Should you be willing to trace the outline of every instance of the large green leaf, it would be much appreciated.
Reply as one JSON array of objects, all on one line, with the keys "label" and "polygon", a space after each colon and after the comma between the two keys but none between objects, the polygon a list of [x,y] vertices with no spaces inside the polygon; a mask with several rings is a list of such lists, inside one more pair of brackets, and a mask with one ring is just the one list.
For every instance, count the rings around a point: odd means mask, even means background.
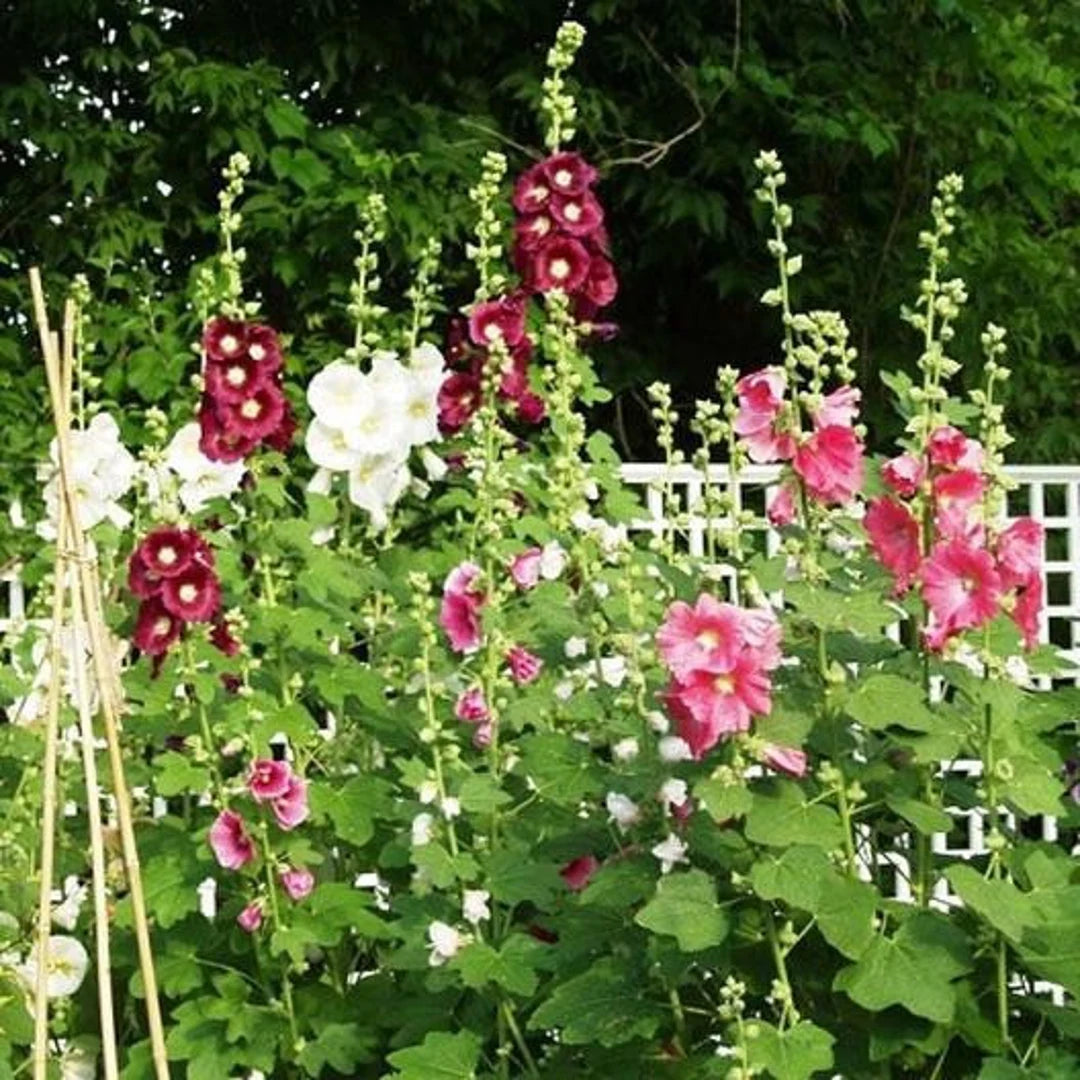
[{"label": "large green leaf", "polygon": [[833,1064],[832,1047],[836,1039],[828,1032],[807,1021],[803,1021],[784,1031],[762,1021],[753,1021],[754,1038],[748,1039],[749,1059],[751,1066],[765,1069],[774,1080],[806,1080],[824,1070],[829,1070]]},{"label": "large green leaf", "polygon": [[634,917],[638,924],[656,933],[674,936],[683,952],[695,952],[720,944],[727,935],[729,926],[726,915],[718,903],[715,883],[704,871],[692,869],[684,873],[671,874],[658,880],[655,897]]},{"label": "large green leaf", "polygon": [[471,1032],[465,1031],[454,1034],[443,1032],[429,1032],[421,1044],[396,1051],[387,1057],[387,1061],[396,1071],[392,1074],[382,1074],[389,1080],[475,1080],[481,1045],[480,1039]]}]

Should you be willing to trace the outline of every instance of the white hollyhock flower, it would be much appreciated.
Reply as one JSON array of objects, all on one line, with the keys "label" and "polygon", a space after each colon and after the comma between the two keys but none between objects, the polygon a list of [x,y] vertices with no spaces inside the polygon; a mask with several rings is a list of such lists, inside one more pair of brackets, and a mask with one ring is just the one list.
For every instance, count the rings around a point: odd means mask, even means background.
[{"label": "white hollyhock flower", "polygon": [[239,488],[246,470],[243,460],[231,463],[211,461],[200,449],[200,426],[196,421],[179,428],[166,449],[164,461],[167,468],[176,474],[181,482],[178,493],[181,502],[188,513],[196,513],[214,498],[226,498]]},{"label": "white hollyhock flower", "polygon": [[[46,993],[49,998],[59,998],[71,996],[80,988],[89,966],[89,957],[83,945],[75,938],[61,935],[48,938]],[[38,966],[38,947],[36,943],[19,973],[25,984],[32,990],[36,985]]]},{"label": "white hollyhock flower", "polygon": [[435,802],[438,797],[439,791],[437,783],[433,780],[428,779],[423,781],[420,785],[417,792],[417,797],[421,804],[428,805]]},{"label": "white hollyhock flower", "polygon": [[661,787],[657,795],[658,800],[668,806],[675,808],[682,806],[688,798],[688,787],[686,781],[678,778],[668,778]]},{"label": "white hollyhock flower", "polygon": [[475,890],[465,889],[463,893],[462,909],[465,920],[474,926],[478,925],[480,922],[490,920],[491,914],[488,904],[491,894],[485,890]]},{"label": "white hollyhock flower", "polygon": [[693,754],[689,744],[679,736],[667,735],[659,740],[658,749],[659,755],[663,761],[670,764],[693,759]]},{"label": "white hollyhock flower", "polygon": [[585,655],[588,650],[588,643],[586,639],[582,637],[571,637],[565,642],[564,651],[566,657],[571,659],[578,658]]},{"label": "white hollyhock flower", "polygon": [[420,369],[406,371],[406,390],[403,404],[405,437],[411,446],[422,446],[440,438],[438,422],[438,394],[445,377],[445,371],[441,369]]},{"label": "white hollyhock flower", "polygon": [[333,472],[327,468],[319,468],[308,483],[306,490],[311,493],[326,496],[330,494],[332,486],[333,476]]},{"label": "white hollyhock flower", "polygon": [[446,797],[442,802],[440,808],[443,815],[448,821],[459,817],[461,812],[461,808],[459,799],[455,797]]},{"label": "white hollyhock flower", "polygon": [[388,523],[388,512],[396,503],[408,486],[410,474],[406,464],[400,457],[391,454],[365,457],[348,475],[348,489],[350,501],[359,508],[368,512],[374,529],[384,529]]},{"label": "white hollyhock flower", "polygon": [[433,833],[434,817],[429,813],[420,813],[414,817],[411,827],[412,846],[423,846],[431,842]]},{"label": "white hollyhock flower", "polygon": [[60,1080],[97,1080],[97,1056],[96,1040],[76,1040],[65,1046],[60,1062]]},{"label": "white hollyhock flower", "polygon": [[552,541],[542,547],[540,563],[540,576],[545,580],[555,580],[562,574],[567,562],[567,553],[557,541]]},{"label": "white hollyhock flower", "polygon": [[638,821],[640,814],[639,807],[626,795],[615,792],[608,792],[605,801],[605,805],[611,818],[620,830],[624,831]]},{"label": "white hollyhock flower", "polygon": [[445,460],[429,448],[425,447],[421,451],[421,462],[429,480],[434,481],[442,480],[448,472],[448,467]]},{"label": "white hollyhock flower", "polygon": [[661,873],[668,874],[676,864],[689,862],[686,856],[687,846],[681,839],[674,834],[669,834],[666,839],[652,848],[651,853],[661,862]]},{"label": "white hollyhock flower", "polygon": [[664,713],[657,710],[654,710],[648,713],[647,718],[650,728],[655,732],[662,735],[667,733],[670,728],[670,722],[668,718]]},{"label": "white hollyhock flower", "polygon": [[612,754],[615,760],[621,762],[628,762],[633,760],[639,755],[639,744],[637,739],[632,737],[627,737],[615,743],[612,748]]},{"label": "white hollyhock flower", "polygon": [[348,471],[361,463],[365,456],[364,452],[350,445],[349,436],[345,429],[327,425],[316,418],[309,426],[305,435],[305,447],[313,462],[321,468],[333,471]]},{"label": "white hollyhock flower", "polygon": [[467,944],[470,939],[468,935],[462,933],[454,927],[440,921],[434,921],[428,927],[428,939],[431,950],[428,963],[432,966],[441,966],[454,957]]},{"label": "white hollyhock flower", "polygon": [[442,353],[435,344],[424,342],[413,349],[408,359],[408,367],[414,371],[437,371],[441,375],[445,375],[445,361]]},{"label": "white hollyhock flower", "polygon": [[627,662],[625,657],[621,656],[601,657],[599,664],[601,680],[609,687],[618,688],[622,686],[627,674]]},{"label": "white hollyhock flower", "polygon": [[318,420],[329,427],[344,430],[352,426],[363,404],[371,395],[367,377],[354,365],[343,360],[337,360],[328,365],[316,374],[309,383],[307,394],[308,403]]},{"label": "white hollyhock flower", "polygon": [[88,889],[81,884],[77,876],[70,875],[65,877],[61,902],[52,907],[52,919],[55,924],[66,930],[73,930],[76,924],[82,907],[88,896]]}]

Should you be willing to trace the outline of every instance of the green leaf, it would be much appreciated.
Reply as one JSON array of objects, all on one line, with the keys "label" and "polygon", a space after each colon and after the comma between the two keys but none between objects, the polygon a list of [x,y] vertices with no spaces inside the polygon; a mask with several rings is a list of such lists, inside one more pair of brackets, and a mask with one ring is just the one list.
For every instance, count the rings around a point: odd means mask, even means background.
[{"label": "green leaf", "polygon": [[844,704],[845,711],[856,721],[871,730],[883,730],[891,726],[897,726],[916,731],[929,732],[940,726],[940,721],[925,703],[921,685],[894,674],[883,673],[872,675],[861,682]]},{"label": "green leaf", "polygon": [[185,755],[172,751],[167,751],[154,758],[155,774],[155,788],[158,794],[167,798],[184,793],[201,794],[209,788],[209,773],[206,768],[196,765]]},{"label": "green leaf", "polygon": [[1030,897],[1021,891],[1010,881],[1003,879],[986,879],[971,866],[955,863],[946,870],[945,875],[953,889],[968,908],[982,916],[990,925],[1015,942],[1020,942],[1025,932],[1037,921],[1032,918]]},{"label": "green leaf", "polygon": [[535,992],[538,980],[535,972],[520,949],[514,949],[497,951],[485,942],[476,941],[461,951],[455,959],[454,966],[460,971],[465,985],[479,990],[491,981],[513,993],[527,998]]},{"label": "green leaf", "polygon": [[532,859],[525,851],[504,848],[491,855],[485,863],[486,880],[493,897],[500,902],[512,905],[529,901],[541,908],[549,907],[558,893],[564,891],[565,886],[555,864]]},{"label": "green leaf", "polygon": [[307,1039],[299,1058],[300,1064],[310,1076],[318,1077],[326,1066],[341,1074],[353,1074],[359,1064],[374,1060],[375,1037],[372,1031],[355,1022],[333,1022],[325,1025],[314,1039]]},{"label": "green leaf", "polygon": [[849,959],[857,959],[869,945],[874,935],[874,919],[877,907],[877,893],[870,885],[832,872],[822,878],[815,912],[819,930],[830,944]]},{"label": "green leaf", "polygon": [[938,808],[913,798],[896,794],[886,795],[886,805],[895,813],[906,820],[924,835],[932,835],[936,833],[947,833],[953,828],[953,819],[946,813]]},{"label": "green leaf", "polygon": [[763,1068],[776,1080],[807,1080],[820,1071],[830,1069],[833,1064],[832,1047],[836,1039],[828,1032],[807,1021],[801,1022],[783,1032],[763,1021],[751,1021],[755,1036],[748,1039],[749,1063],[753,1066]]},{"label": "green leaf", "polygon": [[807,912],[814,912],[817,908],[822,879],[831,873],[831,865],[826,855],[820,848],[796,844],[778,856],[766,852],[751,868],[750,881],[756,893],[765,900],[780,899],[792,906]]},{"label": "green leaf", "polygon": [[301,109],[286,99],[281,98],[271,102],[264,107],[263,113],[276,137],[302,139],[306,133],[309,123],[308,119]]},{"label": "green leaf", "polygon": [[584,796],[598,792],[599,783],[588,748],[560,734],[543,733],[521,739],[522,757],[521,771],[530,778],[541,797],[561,805],[576,806]]},{"label": "green leaf", "polygon": [[462,809],[471,813],[488,814],[511,801],[511,796],[501,788],[489,774],[472,774],[464,781],[458,795]]},{"label": "green leaf", "polygon": [[787,781],[779,781],[774,784],[772,794],[755,793],[746,822],[746,838],[752,842],[769,846],[784,847],[796,844],[806,844],[830,850],[841,848],[843,841],[843,833],[840,818],[834,810],[821,804],[807,804],[799,786]]},{"label": "green leaf", "polygon": [[668,875],[658,882],[655,896],[635,917],[635,923],[658,934],[672,935],[677,939],[680,949],[685,952],[695,952],[719,945],[727,935],[730,926],[726,915],[718,903],[716,885],[712,878],[702,870],[693,869],[686,872]]},{"label": "green leaf", "polygon": [[716,822],[722,824],[745,815],[750,808],[753,799],[748,788],[740,784],[730,784],[714,778],[708,778],[698,783],[694,789],[694,795],[699,799]]},{"label": "green leaf", "polygon": [[387,1061],[397,1071],[389,1080],[475,1080],[481,1045],[480,1038],[471,1032],[464,1031],[454,1034],[443,1032],[429,1032],[420,1045],[399,1050],[389,1055]]},{"label": "green leaf", "polygon": [[883,629],[898,620],[898,613],[870,591],[846,593],[801,583],[792,583],[785,586],[785,597],[798,611],[800,616],[823,629],[847,631],[857,635],[869,637],[877,636]]}]

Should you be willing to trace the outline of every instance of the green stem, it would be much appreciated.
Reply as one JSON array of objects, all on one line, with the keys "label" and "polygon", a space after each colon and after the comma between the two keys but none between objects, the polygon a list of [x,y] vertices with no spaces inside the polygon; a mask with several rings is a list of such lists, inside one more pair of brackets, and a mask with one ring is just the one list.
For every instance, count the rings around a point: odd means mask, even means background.
[{"label": "green stem", "polygon": [[798,1016],[794,1006],[793,993],[788,974],[784,953],[780,943],[771,907],[765,904],[764,913],[767,934],[777,973],[777,978],[783,988],[784,996],[779,1027],[783,1031],[789,1022],[797,1022]]},{"label": "green stem", "polygon": [[1003,936],[999,934],[997,943],[996,966],[997,994],[997,1013],[999,1033],[1004,1047],[1012,1047],[1012,1042],[1009,1029],[1008,985],[1007,945]]},{"label": "green stem", "polygon": [[[277,882],[275,874],[275,862],[265,823],[260,830],[264,857],[264,867],[271,913],[271,921],[276,932],[282,926],[277,891]],[[282,973],[283,1000],[289,1025],[290,1035],[294,1053],[299,1043],[299,1035],[295,1013],[290,976],[287,965]]]},{"label": "green stem", "polygon": [[500,1004],[501,1013],[519,1051],[530,1076],[539,1077],[539,1070],[518,1024],[512,1004],[504,998]]}]

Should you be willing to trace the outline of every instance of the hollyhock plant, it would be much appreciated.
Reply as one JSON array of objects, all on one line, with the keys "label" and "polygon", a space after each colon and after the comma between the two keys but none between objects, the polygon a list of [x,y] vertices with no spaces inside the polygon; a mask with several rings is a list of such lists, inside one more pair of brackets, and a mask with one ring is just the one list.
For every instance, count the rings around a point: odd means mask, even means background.
[{"label": "hollyhock plant", "polygon": [[783,372],[775,369],[765,369],[746,376],[739,380],[735,387],[739,406],[734,422],[734,432],[742,438],[752,461],[760,463],[789,460],[795,452],[795,441],[792,435],[779,427],[781,409],[786,388],[786,378]]},{"label": "hollyhock plant", "polygon": [[255,842],[247,831],[243,818],[236,812],[231,810],[224,810],[218,816],[208,833],[208,841],[219,864],[226,869],[237,870],[253,861],[256,856]]},{"label": "hollyhock plant", "polygon": [[911,453],[904,453],[885,462],[881,469],[882,479],[896,494],[904,498],[910,498],[917,493],[925,475],[925,469],[921,460]]},{"label": "hollyhock plant", "polygon": [[741,610],[733,605],[720,602],[704,592],[692,607],[680,601],[669,608],[664,622],[656,634],[657,645],[664,663],[676,678],[686,678],[696,670],[712,672],[729,672],[734,669],[743,646],[743,623]]},{"label": "hollyhock plant", "polygon": [[470,338],[475,345],[486,348],[498,340],[510,349],[522,342],[525,334],[525,302],[522,296],[506,296],[478,304],[470,311],[468,324]]},{"label": "hollyhock plant", "polygon": [[1042,524],[1030,518],[1022,518],[1014,521],[998,535],[995,546],[997,565],[1004,589],[1008,589],[1027,582],[1040,575],[1045,534]]},{"label": "hollyhock plant", "polygon": [[271,808],[278,825],[284,830],[292,830],[304,822],[309,814],[307,781],[301,777],[291,774],[284,792],[270,801]]},{"label": "hollyhock plant", "polygon": [[529,281],[538,292],[547,292],[557,289],[570,294],[577,292],[587,280],[592,262],[587,250],[576,238],[561,236],[551,236],[538,244],[530,264]]},{"label": "hollyhock plant", "polygon": [[181,574],[163,579],[160,594],[162,602],[169,612],[185,622],[208,622],[219,612],[221,599],[220,584],[213,570],[194,561]]},{"label": "hollyhock plant", "polygon": [[292,778],[292,771],[288,762],[271,759],[256,759],[250,766],[248,777],[248,789],[254,799],[259,802],[268,802],[286,795],[289,789]]},{"label": "hollyhock plant", "polygon": [[457,699],[454,710],[456,718],[466,723],[481,724],[491,716],[485,700],[482,689],[477,686],[463,692]]},{"label": "hollyhock plant", "polygon": [[585,889],[600,866],[599,862],[594,855],[588,854],[574,859],[562,867],[559,872],[567,887],[573,892],[580,892]]},{"label": "hollyhock plant", "polygon": [[544,664],[541,659],[521,646],[514,646],[506,653],[506,660],[512,679],[519,685],[526,685],[534,681],[539,675]]},{"label": "hollyhock plant", "polygon": [[254,933],[261,927],[263,920],[263,904],[259,901],[254,901],[243,908],[237,917],[237,924],[247,933]]}]

